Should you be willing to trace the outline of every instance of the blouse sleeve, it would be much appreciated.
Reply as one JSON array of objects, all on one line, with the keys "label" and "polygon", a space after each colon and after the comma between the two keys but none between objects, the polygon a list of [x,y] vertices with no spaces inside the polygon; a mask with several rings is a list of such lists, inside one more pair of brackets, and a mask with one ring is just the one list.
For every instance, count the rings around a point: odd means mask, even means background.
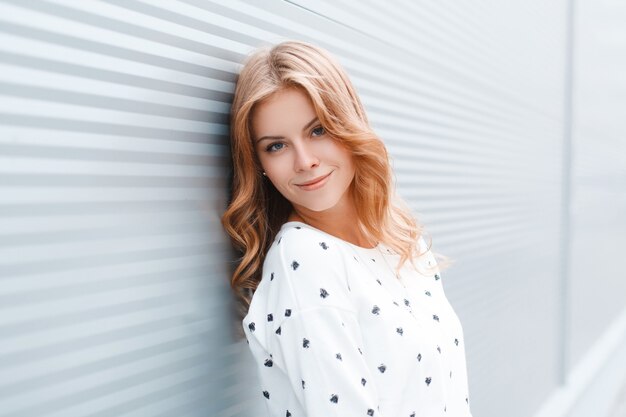
[{"label": "blouse sleeve", "polygon": [[345,417],[380,416],[378,395],[371,372],[362,351],[362,338],[356,313],[352,310],[349,283],[345,268],[345,257],[333,243],[323,240],[325,236],[309,230],[292,230],[293,234],[285,237],[266,265],[274,274],[272,284],[280,287],[288,303],[292,306],[290,314],[282,317],[269,341],[275,364],[285,373],[294,392],[307,417]]}]

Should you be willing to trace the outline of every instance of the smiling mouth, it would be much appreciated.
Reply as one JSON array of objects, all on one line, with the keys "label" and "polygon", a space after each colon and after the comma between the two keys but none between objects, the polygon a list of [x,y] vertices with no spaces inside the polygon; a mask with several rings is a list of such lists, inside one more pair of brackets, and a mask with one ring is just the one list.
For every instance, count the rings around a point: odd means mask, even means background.
[{"label": "smiling mouth", "polygon": [[[296,184],[299,186],[308,186],[316,184],[322,181],[327,178],[330,174],[330,173],[326,175],[313,180],[312,181],[300,184]],[[332,171],[331,172],[332,174]]]}]

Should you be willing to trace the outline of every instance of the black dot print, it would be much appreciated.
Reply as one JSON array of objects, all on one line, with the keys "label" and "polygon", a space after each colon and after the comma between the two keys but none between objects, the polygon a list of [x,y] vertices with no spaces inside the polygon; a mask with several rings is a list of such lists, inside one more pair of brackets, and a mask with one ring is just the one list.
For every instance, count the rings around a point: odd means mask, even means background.
[{"label": "black dot print", "polygon": [[[308,388],[303,376],[319,374],[314,367],[321,366],[314,361],[317,349],[326,347],[334,335],[339,343],[325,354],[326,362],[322,369],[330,377],[327,381],[348,381],[356,387],[360,383],[363,394],[379,381],[368,383],[372,371],[380,378],[396,380],[405,373],[411,377],[405,383],[412,384],[411,388],[431,392],[424,397],[439,401],[434,407],[447,413],[447,402],[451,401],[451,407],[462,405],[462,394],[457,398],[449,397],[446,401],[434,392],[450,387],[467,390],[458,372],[453,376],[457,362],[448,360],[463,353],[461,349],[457,349],[452,346],[461,346],[459,337],[453,337],[455,331],[445,332],[454,323],[446,309],[440,308],[443,294],[430,280],[438,281],[442,279],[439,273],[426,278],[420,275],[419,279],[427,284],[421,290],[405,284],[404,279],[417,277],[408,274],[399,282],[402,287],[381,282],[394,278],[394,274],[383,261],[392,259],[386,253],[398,255],[385,247],[378,256],[382,256],[383,260],[363,252],[354,258],[360,265],[353,264],[349,259],[350,251],[338,241],[320,236],[307,244],[309,250],[297,252],[292,249],[305,247],[294,240],[286,243],[282,250],[272,252],[267,260],[265,278],[269,275],[270,284],[258,293],[261,298],[266,290],[274,299],[259,301],[252,317],[245,325],[248,329],[246,340],[249,345],[256,341],[256,347],[263,347],[264,355],[257,355],[261,350],[253,350],[263,369],[263,386],[260,390],[265,398],[286,417],[294,417],[287,407],[293,399],[269,394],[276,391],[273,378],[285,377],[277,365],[290,367],[301,380],[302,390],[320,385],[320,381],[307,379]],[[370,341],[389,336],[391,330],[403,339],[397,340],[394,348],[408,350],[418,361],[413,363],[403,363],[398,367],[381,352],[370,347]],[[348,299],[355,302],[354,306],[359,320],[348,319],[348,309],[343,309],[346,315],[333,314],[322,319],[313,315],[315,310],[300,312],[299,300],[308,300],[308,307],[339,307]],[[335,278],[327,279],[329,272],[344,271],[357,275],[370,271],[363,278],[350,281],[357,292],[349,293],[350,285],[337,286]],[[322,402],[332,409],[339,401],[346,402],[343,385],[329,388],[316,403]],[[428,333],[419,338],[413,337],[416,320],[429,322],[428,315],[439,324],[433,324],[437,328],[428,328],[437,333],[430,340]],[[370,403],[351,410],[354,415],[371,416],[380,415],[380,405]],[[424,405],[415,403],[415,398],[403,398],[402,409],[407,410],[398,417],[415,417],[417,408]],[[370,334],[363,340],[366,344],[360,347],[351,336],[357,324],[365,326],[358,331],[377,332],[381,334]],[[346,261],[341,268],[324,269],[335,256],[344,256]],[[282,348],[274,351],[275,359],[268,350],[268,339]],[[313,283],[318,281],[323,287],[312,287],[301,283],[304,278]],[[298,349],[296,355],[282,356],[289,347]],[[288,252],[289,257],[278,260],[272,258],[273,254],[282,254]],[[437,338],[441,334],[450,334],[448,341]],[[354,371],[345,379],[337,373]],[[283,335],[280,323],[284,319],[287,326]],[[362,315],[369,309],[377,318]],[[450,341],[454,343],[447,353],[443,354]],[[465,405],[469,410],[468,394],[466,390]],[[312,235],[302,232],[298,240]],[[266,311],[260,312],[257,306],[267,306]],[[283,237],[279,235],[274,244],[281,243]],[[295,365],[288,363],[294,358],[299,361]],[[448,367],[449,378],[442,377]],[[370,279],[375,279],[379,287],[374,286]],[[327,317],[338,317],[333,323]],[[420,298],[420,290],[428,299]],[[426,352],[423,356],[416,347]],[[294,279],[289,279],[289,274],[293,274]],[[290,289],[284,285],[294,285]],[[429,285],[433,290],[434,294],[428,289]],[[394,345],[390,339],[389,347]],[[308,294],[304,291],[320,294]],[[375,373],[374,366],[380,373]],[[396,306],[391,308],[389,302]],[[293,233],[294,238],[299,234]],[[358,297],[351,296],[359,293]],[[275,334],[271,335],[270,328]],[[441,315],[435,314],[438,310]]]},{"label": "black dot print", "polygon": [[280,243],[282,239],[282,235],[279,239],[277,244],[281,244]]},{"label": "black dot print", "polygon": [[301,226],[295,226],[296,229],[300,230],[301,228]]}]

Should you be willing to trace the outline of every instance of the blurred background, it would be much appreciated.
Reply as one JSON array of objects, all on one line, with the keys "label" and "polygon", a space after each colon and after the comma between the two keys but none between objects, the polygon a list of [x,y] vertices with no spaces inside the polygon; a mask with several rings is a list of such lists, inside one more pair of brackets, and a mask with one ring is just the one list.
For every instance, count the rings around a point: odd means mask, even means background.
[{"label": "blurred background", "polygon": [[0,417],[159,416],[259,417],[266,411],[228,282],[236,258],[218,221],[227,204],[230,163],[228,113],[237,74],[246,55],[259,46],[293,38],[312,42],[331,51],[350,73],[374,127],[391,152],[399,190],[433,238],[433,249],[457,261],[441,275],[446,293],[464,326],[473,417],[626,417],[626,11],[626,2],[614,0],[500,1],[322,1],[92,0],[0,1]]}]

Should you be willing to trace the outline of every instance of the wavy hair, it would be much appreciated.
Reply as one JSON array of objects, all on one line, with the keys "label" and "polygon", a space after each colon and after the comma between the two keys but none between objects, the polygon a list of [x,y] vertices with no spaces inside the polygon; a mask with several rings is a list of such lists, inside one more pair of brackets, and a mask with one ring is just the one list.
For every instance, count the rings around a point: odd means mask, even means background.
[{"label": "wavy hair", "polygon": [[[354,158],[355,175],[349,189],[356,206],[358,227],[370,241],[383,242],[401,256],[396,273],[408,259],[417,270],[414,261],[432,248],[432,237],[425,252],[419,253],[418,241],[424,229],[411,214],[411,210],[395,192],[395,183],[386,146],[370,127],[364,107],[345,71],[329,52],[307,42],[291,40],[272,46],[260,47],[246,59],[238,77],[231,109],[230,122],[231,149],[233,162],[232,193],[229,204],[221,219],[224,228],[241,256],[231,278],[231,287],[248,310],[252,296],[260,281],[265,256],[279,229],[287,220],[293,208],[290,202],[279,193],[268,178],[262,175],[262,168],[254,150],[251,120],[256,105],[284,88],[300,88],[309,96],[322,126],[329,135],[351,151]],[[426,274],[431,274],[435,268],[443,269],[450,264],[449,258],[439,255],[445,262],[427,269]]]}]

